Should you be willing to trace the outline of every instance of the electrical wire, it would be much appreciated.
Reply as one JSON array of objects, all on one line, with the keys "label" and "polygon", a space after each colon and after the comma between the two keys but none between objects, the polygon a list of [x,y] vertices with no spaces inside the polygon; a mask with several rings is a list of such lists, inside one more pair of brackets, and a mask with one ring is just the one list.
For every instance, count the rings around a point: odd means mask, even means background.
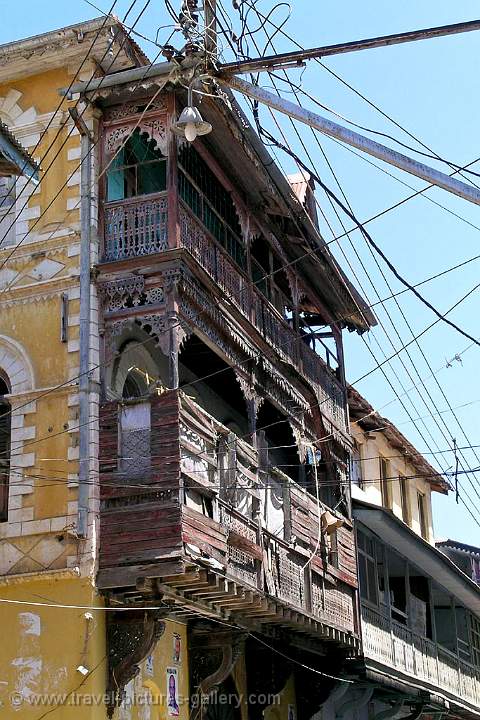
[{"label": "electrical wire", "polygon": [[[312,128],[312,133],[326,161],[328,166],[341,191],[341,187],[331,165],[326,156],[325,152],[322,147],[318,140],[316,133],[314,133]],[[289,118],[291,124],[309,160],[311,165],[313,165],[312,159],[297,129],[295,124],[291,118]],[[355,247],[349,238],[350,243],[357,257],[360,262],[365,273],[369,279],[376,293],[378,298],[380,298],[380,296],[373,281],[372,282],[368,273],[357,252]],[[285,137],[273,112],[270,110],[271,116],[272,114],[273,119],[282,135],[284,141],[284,145],[289,147],[288,142]],[[263,134],[268,136],[269,134],[265,133],[259,123],[258,114],[258,110],[255,114],[255,118],[257,125],[257,127],[261,135]],[[395,324],[392,319],[387,309],[385,308],[390,321],[400,340],[402,342],[398,332],[396,329]],[[354,271],[349,262],[348,259],[343,251],[343,249],[339,246],[343,254],[355,276],[358,282],[360,282]],[[409,376],[411,381],[413,382],[413,379],[410,374],[405,364],[401,358],[401,363]],[[435,441],[424,421],[423,423],[424,427],[430,436],[433,442],[435,443]],[[295,90],[292,84],[289,83],[293,91],[298,103],[299,101],[298,94]],[[422,395],[419,393],[421,399],[424,403],[427,410],[429,410],[428,405],[425,401]],[[343,223],[337,212],[335,206],[334,209],[335,212],[345,231]],[[394,370],[397,379],[400,383],[405,394],[405,389],[398,376]],[[274,80],[273,81],[273,86],[279,96],[280,94]],[[376,362],[376,359],[371,349],[367,344],[367,348],[372,355],[372,356]],[[289,79],[285,70],[284,72],[285,78],[288,83]],[[383,372],[385,378],[389,383],[388,377],[382,369],[382,374]],[[420,432],[421,437],[425,442],[424,434]],[[384,274],[383,276],[391,292],[391,289],[386,280]],[[257,52],[259,52],[259,49],[254,40]],[[395,346],[389,338],[393,348],[395,351]],[[382,326],[388,338],[389,337],[385,329],[383,325]],[[402,405],[406,411],[407,410],[403,402],[402,400]],[[360,283],[360,287],[365,295],[363,288]],[[330,203],[333,205],[331,198],[329,198]],[[407,350],[407,356],[408,354],[410,361],[411,359],[409,354]],[[344,194],[345,199],[348,205],[348,201]],[[273,49],[275,53],[275,47],[272,45]],[[299,165],[299,167],[302,171],[302,166]],[[480,499],[480,494],[477,492],[478,495]],[[416,431],[419,431],[418,426]],[[398,306],[398,301],[396,301],[396,302]],[[375,340],[376,338],[375,334],[374,336]],[[400,396],[398,399],[401,400]],[[373,256],[373,252],[371,250],[372,254]],[[415,364],[412,362],[413,366]],[[418,373],[416,374],[420,377]]]},{"label": "electrical wire", "polygon": [[[330,163],[328,160],[324,151],[318,140],[316,133],[315,134],[312,128],[312,133],[315,137],[316,141],[319,146],[332,174],[340,189],[344,196],[345,200],[348,205],[348,200],[343,192],[341,187]],[[295,124],[291,118],[290,117],[290,121],[306,153],[311,165],[313,164],[312,160],[308,151],[305,145],[296,128]],[[286,72],[284,70],[285,79],[286,81],[292,89],[298,102],[300,102],[298,96],[297,92],[295,92],[294,85],[290,81]],[[401,312],[404,319],[412,334],[413,337],[415,335],[414,334],[404,314],[402,309],[400,307],[397,300],[396,299],[396,303],[398,307]],[[278,128],[282,134],[282,135],[284,139],[284,143],[288,145],[288,144],[274,115],[272,111],[270,110],[271,113],[273,118],[276,123]],[[431,367],[428,362],[426,357],[418,343],[418,339],[416,342],[418,346],[421,351],[424,358],[428,365],[430,370],[433,372]],[[398,336],[401,342],[403,342],[402,341],[396,328],[387,310],[387,313],[392,324],[392,326],[397,333]],[[425,385],[424,386],[424,382],[423,385],[428,394],[430,399],[433,403],[434,407],[437,409],[432,397]],[[357,258],[359,259],[361,263],[363,268],[367,275],[367,277],[369,277],[368,273],[367,273],[365,268],[358,255],[358,253],[355,254],[357,254]],[[420,393],[420,396],[426,407],[428,411],[429,410],[428,406],[424,399],[422,395]],[[480,493],[479,495],[477,488],[473,485],[474,484],[470,481],[477,495],[480,497]],[[416,370],[415,364],[407,351],[407,354],[409,357],[415,370]],[[385,276],[383,272],[381,271],[389,289],[390,291],[391,289]],[[402,363],[410,378],[412,380],[411,376],[402,360]],[[274,89],[278,92],[276,93],[280,94],[276,85],[274,81],[273,80]],[[439,386],[446,400],[448,401],[443,390],[440,386],[437,380],[437,383]],[[378,298],[379,296],[378,291],[377,291],[375,286],[372,281],[372,285],[377,293]],[[445,423],[445,422],[442,417],[442,419],[443,423],[447,429],[448,432],[448,428]],[[257,126],[259,125],[258,120],[258,115],[256,116]],[[419,374],[417,370],[417,374],[420,380],[422,380],[421,379]],[[458,417],[457,419],[454,413],[454,417],[456,418],[458,425]],[[272,44],[272,47],[275,53],[275,49],[273,45]],[[354,250],[356,253],[356,251],[352,243],[351,243]],[[256,47],[258,53],[259,50],[258,47]],[[372,254],[373,256],[373,252],[374,251],[370,250]],[[466,438],[468,443],[469,442],[468,438]],[[370,348],[368,348],[369,349],[371,353],[372,352]],[[293,157],[293,153],[289,153],[292,155]],[[349,205],[349,209],[351,210],[351,208]],[[381,269],[378,265],[377,261],[377,266]],[[440,428],[437,422],[437,426]],[[462,426],[461,428],[464,433]],[[259,128],[261,132],[261,130],[263,129]],[[338,218],[338,212],[337,214],[336,212],[337,216]],[[432,439],[434,438],[430,435]],[[346,257],[347,261],[349,260]],[[271,76],[274,74],[270,74]],[[393,345],[392,343],[392,347],[394,347]],[[374,355],[374,359],[376,359]],[[331,201],[330,197],[329,200]],[[343,227],[343,222],[342,225]],[[387,336],[388,338],[388,333]],[[398,375],[397,378],[398,380]],[[452,439],[453,441],[453,436]],[[478,457],[477,460],[479,459]]]},{"label": "electrical wire", "polygon": [[[380,107],[371,101],[364,95],[341,77],[341,76],[326,65],[318,58],[314,58],[314,61],[359,97],[366,102],[390,122],[396,126],[417,143],[430,152],[438,160],[445,163],[450,164],[449,161],[445,160],[427,145],[380,108]],[[247,0],[242,0],[261,18],[267,23],[271,24],[277,32],[281,34],[295,45],[301,51],[306,49],[301,45],[289,34],[277,26],[267,17],[261,13],[256,6],[256,2],[250,2]],[[463,178],[475,185],[470,178],[466,177],[460,173]],[[463,172],[466,168],[461,168]]]},{"label": "electrical wire", "polygon": [[[107,20],[108,20],[118,0],[114,0],[108,14],[105,14],[105,19],[102,25],[97,32],[84,58],[76,72],[67,90],[67,92],[71,89],[75,81],[82,69],[84,65],[89,58],[92,50],[100,35],[101,31],[105,28]],[[39,139],[29,154],[33,156],[41,143],[52,123],[55,117],[61,109],[65,98],[63,97],[60,101],[56,109],[50,119],[46,127],[40,135]],[[2,208],[8,198],[13,192],[16,186],[19,181],[20,175],[19,175],[3,198],[0,204],[0,209]],[[40,160],[40,165],[58,136],[58,132],[57,134],[44,155]],[[21,170],[22,175],[27,163],[25,163]],[[0,248],[2,244],[0,241]]]},{"label": "electrical wire", "polygon": [[[9,226],[0,240],[0,251],[4,242],[7,237],[10,230],[14,227],[16,222],[24,211],[37,188],[43,182],[65,146],[75,130],[74,124],[60,146],[52,160],[44,171],[36,187],[26,199],[23,205],[12,220]],[[0,266],[0,270],[4,268],[6,264],[13,255],[37,225],[67,185],[68,182],[78,170],[82,163],[80,164],[70,176],[54,197],[19,242],[14,247]],[[65,126],[61,126],[43,157],[45,158],[49,151],[53,146]],[[108,69],[112,67],[116,59],[119,55],[128,36],[128,33],[124,38],[116,55],[113,59]],[[134,26],[140,19],[152,0],[147,0],[143,8],[135,21]],[[134,0],[127,12],[127,16],[134,4],[139,0]],[[79,116],[82,117],[86,110],[86,106]],[[80,103],[80,99],[75,106],[76,109]],[[105,57],[109,50],[106,50],[103,57]],[[87,82],[87,87],[91,80]],[[103,78],[101,78],[100,83],[102,82]]]}]

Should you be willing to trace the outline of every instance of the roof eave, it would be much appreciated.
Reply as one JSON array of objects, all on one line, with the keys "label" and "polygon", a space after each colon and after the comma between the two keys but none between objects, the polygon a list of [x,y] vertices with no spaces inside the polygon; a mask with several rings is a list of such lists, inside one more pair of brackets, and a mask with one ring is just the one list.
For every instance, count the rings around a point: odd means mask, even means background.
[{"label": "roof eave", "polygon": [[39,178],[39,167],[30,155],[17,141],[5,125],[0,124],[0,175],[22,175],[38,182]]}]

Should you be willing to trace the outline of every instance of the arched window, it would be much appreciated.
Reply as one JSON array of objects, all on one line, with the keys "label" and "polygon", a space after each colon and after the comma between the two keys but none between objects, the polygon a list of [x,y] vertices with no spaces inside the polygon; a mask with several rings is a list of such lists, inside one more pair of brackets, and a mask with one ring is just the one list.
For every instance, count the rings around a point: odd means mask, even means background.
[{"label": "arched window", "polygon": [[162,192],[166,190],[166,159],[156,145],[156,141],[148,137],[146,133],[137,128],[128,139],[124,146],[115,157],[107,172],[107,188],[106,197],[107,201],[117,201],[136,196]]},{"label": "arched window", "polygon": [[10,392],[10,389],[6,379],[0,371],[0,522],[4,522],[8,520],[8,501],[10,456],[11,434],[11,407],[6,397]]}]

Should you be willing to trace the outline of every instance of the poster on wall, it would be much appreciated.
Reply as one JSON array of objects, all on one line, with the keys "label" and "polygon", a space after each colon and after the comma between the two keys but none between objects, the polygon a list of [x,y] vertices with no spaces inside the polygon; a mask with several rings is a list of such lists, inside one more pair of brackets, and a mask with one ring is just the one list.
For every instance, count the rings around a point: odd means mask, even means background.
[{"label": "poster on wall", "polygon": [[154,674],[154,662],[153,655],[151,654],[147,656],[145,663],[145,671],[146,675],[151,676],[155,675]]},{"label": "poster on wall", "polygon": [[179,703],[178,680],[178,669],[171,667],[166,669],[167,697],[167,713],[169,717],[177,717],[179,714]]},{"label": "poster on wall", "polygon": [[174,663],[181,664],[182,660],[181,655],[181,636],[177,633],[173,633],[173,653],[172,658]]}]

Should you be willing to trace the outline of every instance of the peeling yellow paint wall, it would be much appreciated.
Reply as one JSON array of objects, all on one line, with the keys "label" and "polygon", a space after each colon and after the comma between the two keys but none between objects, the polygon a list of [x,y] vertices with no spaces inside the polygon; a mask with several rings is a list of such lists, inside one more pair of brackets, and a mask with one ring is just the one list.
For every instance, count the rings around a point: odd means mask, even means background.
[{"label": "peeling yellow paint wall", "polygon": [[[106,715],[105,707],[83,704],[83,698],[89,695],[94,699],[105,693],[106,661],[105,632],[105,612],[24,604],[20,605],[2,603],[0,612],[4,629],[0,654],[0,715],[6,720],[30,719],[37,720],[45,712],[55,709],[51,716],[67,720],[104,720]],[[0,580],[0,597],[5,600],[69,605],[101,606],[100,601],[89,582],[75,577],[69,579],[52,576],[47,580],[33,579],[8,585]],[[85,677],[77,668],[83,666],[90,671]]]},{"label": "peeling yellow paint wall", "polygon": [[[60,100],[57,89],[70,81],[65,69],[61,68],[0,86],[0,118],[8,123],[18,140],[40,159],[52,143],[52,148],[41,163],[43,172],[38,188],[21,178],[16,182],[15,231],[14,242],[4,249],[0,248],[0,272],[0,369],[11,387],[12,425],[9,513],[7,523],[0,523],[0,575],[40,571],[78,565],[79,545],[69,536],[59,541],[55,534],[73,526],[76,519],[78,456],[78,404],[76,380],[79,369],[79,214],[71,205],[80,199],[79,173],[62,189],[70,173],[78,164],[80,145],[77,130],[65,144],[65,137],[73,126],[67,112],[67,105],[51,120]],[[64,343],[61,337],[62,306],[67,312],[67,336]],[[35,553],[25,550],[32,535],[39,549]],[[36,151],[34,146],[50,122],[50,126]],[[56,152],[58,156],[49,169]]]},{"label": "peeling yellow paint wall", "polygon": [[287,682],[283,690],[279,693],[277,701],[266,709],[264,713],[264,720],[297,720],[295,685],[293,674]]},{"label": "peeling yellow paint wall", "polygon": [[[143,662],[138,676],[128,684],[125,690],[126,695],[125,700],[121,707],[115,711],[115,720],[179,720],[188,720],[189,714],[188,654],[187,649],[187,634],[185,625],[177,622],[166,621],[166,629],[150,656]],[[178,679],[178,715],[176,708],[168,706],[168,678],[172,669],[176,671],[175,675]],[[174,654],[179,641],[181,650],[179,660]]]}]

